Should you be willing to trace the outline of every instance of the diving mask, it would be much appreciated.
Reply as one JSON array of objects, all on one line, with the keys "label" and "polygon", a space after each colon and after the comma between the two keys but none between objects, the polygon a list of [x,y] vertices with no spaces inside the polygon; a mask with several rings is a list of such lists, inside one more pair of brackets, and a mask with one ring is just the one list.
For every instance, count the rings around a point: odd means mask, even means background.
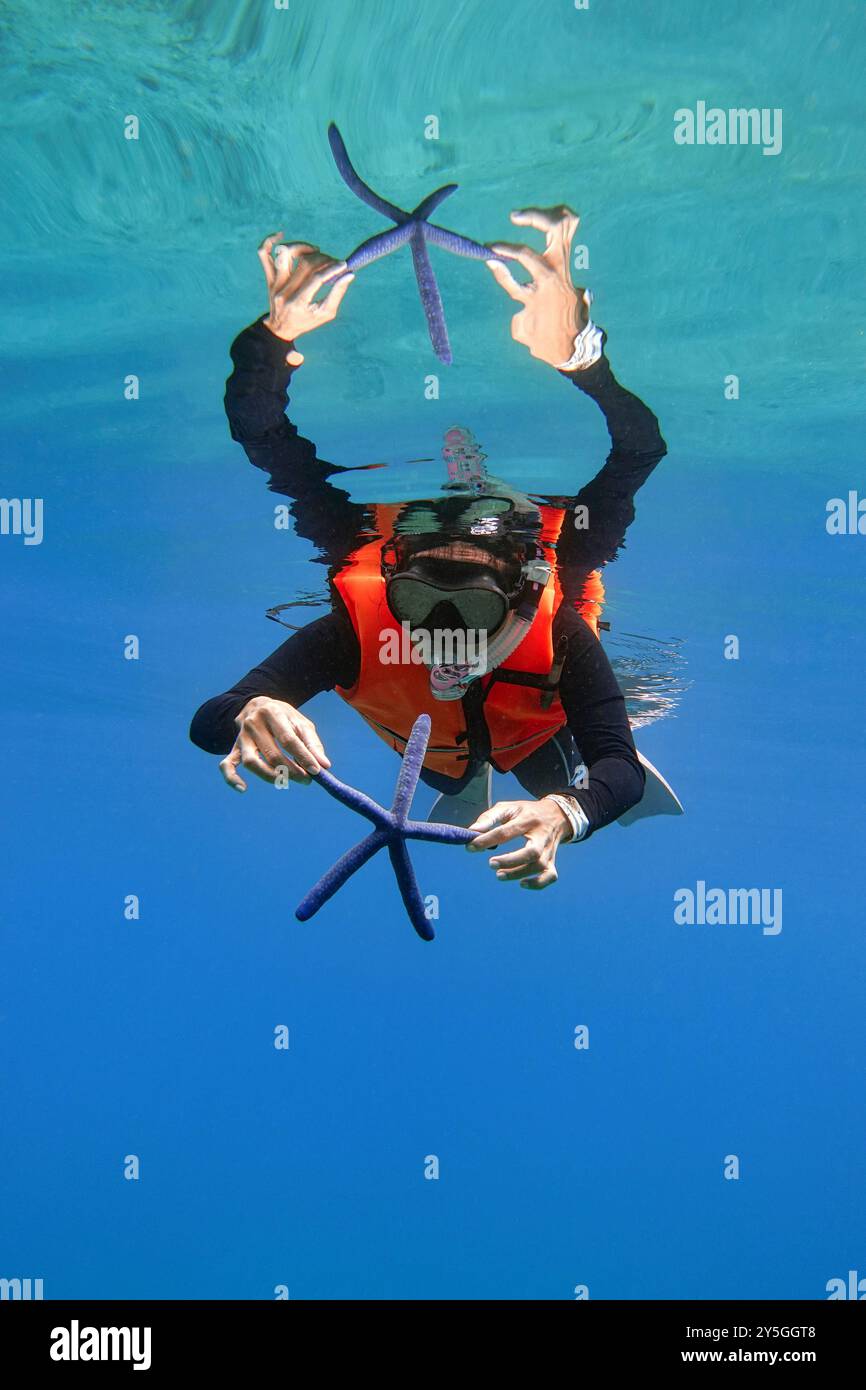
[{"label": "diving mask", "polygon": [[387,601],[396,619],[420,629],[439,604],[448,603],[459,615],[460,622],[468,629],[493,633],[503,624],[511,605],[512,595],[503,590],[493,571],[486,571],[477,565],[457,562],[429,561],[419,556],[407,568],[389,578],[386,591]]}]

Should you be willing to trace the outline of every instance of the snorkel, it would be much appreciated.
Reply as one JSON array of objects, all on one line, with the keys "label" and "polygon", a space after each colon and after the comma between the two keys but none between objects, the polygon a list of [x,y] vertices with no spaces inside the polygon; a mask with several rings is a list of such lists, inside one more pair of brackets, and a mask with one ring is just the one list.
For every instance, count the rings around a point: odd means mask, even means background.
[{"label": "snorkel", "polygon": [[474,665],[434,665],[430,667],[430,690],[436,700],[449,701],[463,698],[472,682],[492,672],[509,658],[525,638],[537,614],[541,599],[552,572],[552,565],[545,559],[540,552],[521,566],[523,583],[515,604],[493,636],[486,641],[483,657]]}]

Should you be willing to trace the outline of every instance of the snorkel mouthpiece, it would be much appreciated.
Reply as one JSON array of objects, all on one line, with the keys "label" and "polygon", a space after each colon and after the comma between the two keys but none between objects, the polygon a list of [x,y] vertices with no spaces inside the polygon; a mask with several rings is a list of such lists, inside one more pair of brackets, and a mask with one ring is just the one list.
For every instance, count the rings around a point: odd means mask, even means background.
[{"label": "snorkel mouthpiece", "polygon": [[446,701],[462,698],[473,681],[493,671],[511,656],[526,636],[537,614],[541,598],[552,572],[552,565],[542,558],[536,558],[523,565],[524,588],[516,608],[510,612],[501,626],[486,644],[483,659],[473,666],[463,665],[433,666],[430,670],[430,689],[435,699]]},{"label": "snorkel mouthpiece", "polygon": [[430,669],[430,688],[434,698],[440,701],[451,701],[461,699],[465,694],[473,680],[485,673],[484,667],[480,670],[474,667],[450,665],[446,666],[435,666]]}]

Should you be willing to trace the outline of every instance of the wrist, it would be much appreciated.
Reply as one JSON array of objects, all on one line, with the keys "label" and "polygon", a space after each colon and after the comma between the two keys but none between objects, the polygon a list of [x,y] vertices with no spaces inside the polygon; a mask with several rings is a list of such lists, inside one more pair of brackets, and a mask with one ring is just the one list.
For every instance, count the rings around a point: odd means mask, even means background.
[{"label": "wrist", "polygon": [[557,794],[548,794],[545,799],[555,804],[563,821],[563,833],[560,842],[567,843],[576,843],[585,837],[589,828],[588,818],[579,803],[571,798]]},{"label": "wrist", "polygon": [[586,371],[597,363],[602,357],[605,339],[604,331],[590,319],[576,335],[568,355],[557,363],[552,364],[561,372],[571,374]]},{"label": "wrist", "polygon": [[280,354],[281,362],[293,370],[303,363],[304,357],[297,349],[295,345],[295,336],[287,336],[274,324],[269,315],[263,315],[258,321],[258,326],[266,332],[269,349]]},{"label": "wrist", "polygon": [[566,842],[573,838],[574,829],[573,824],[562,804],[562,800],[554,796],[547,796],[543,798],[551,808],[551,814],[556,817],[556,823],[560,838],[560,842]]},{"label": "wrist", "polygon": [[561,370],[561,364],[569,359],[573,352],[575,339],[573,337],[566,340],[559,340],[553,345],[545,344],[543,350],[533,352],[533,355],[554,369]]},{"label": "wrist", "polygon": [[245,704],[240,709],[236,717],[236,721],[238,722],[257,713],[263,708],[275,703],[274,698],[266,695],[256,695],[247,700]]},{"label": "wrist", "polygon": [[262,324],[272,336],[288,344],[292,344],[294,340],[293,335],[280,330],[278,326],[272,319],[270,315],[266,314],[260,321]]}]

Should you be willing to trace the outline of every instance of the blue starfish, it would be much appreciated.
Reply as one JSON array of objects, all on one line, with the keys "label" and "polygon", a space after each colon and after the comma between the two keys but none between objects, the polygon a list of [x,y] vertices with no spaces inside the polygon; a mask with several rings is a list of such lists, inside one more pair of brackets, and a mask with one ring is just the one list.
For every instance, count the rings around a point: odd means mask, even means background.
[{"label": "blue starfish", "polygon": [[420,774],[431,730],[431,718],[423,713],[415,722],[407,742],[391,808],[387,810],[361,792],[343,783],[323,769],[313,778],[333,797],[373,822],[375,829],[362,841],[347,851],[319,880],[304,898],[296,910],[296,918],[301,921],[309,920],[338,890],[350,877],[382,848],[387,846],[403,901],[412,924],[419,936],[431,941],[435,934],[426,915],[405,841],[409,839],[457,844],[466,843],[475,838],[476,832],[457,826],[419,822],[407,818]]},{"label": "blue starfish", "polygon": [[458,184],[445,185],[429,195],[412,212],[406,212],[376,194],[358,175],[349,159],[344,142],[336,125],[330,123],[328,137],[338,170],[345,183],[362,201],[398,225],[370,238],[355,249],[347,259],[348,269],[354,271],[410,242],[416,278],[433,348],[440,360],[447,364],[453,362],[441,298],[426,246],[429,241],[455,254],[479,260],[498,259],[489,248],[428,221],[429,216],[442,201],[456,191]]}]

